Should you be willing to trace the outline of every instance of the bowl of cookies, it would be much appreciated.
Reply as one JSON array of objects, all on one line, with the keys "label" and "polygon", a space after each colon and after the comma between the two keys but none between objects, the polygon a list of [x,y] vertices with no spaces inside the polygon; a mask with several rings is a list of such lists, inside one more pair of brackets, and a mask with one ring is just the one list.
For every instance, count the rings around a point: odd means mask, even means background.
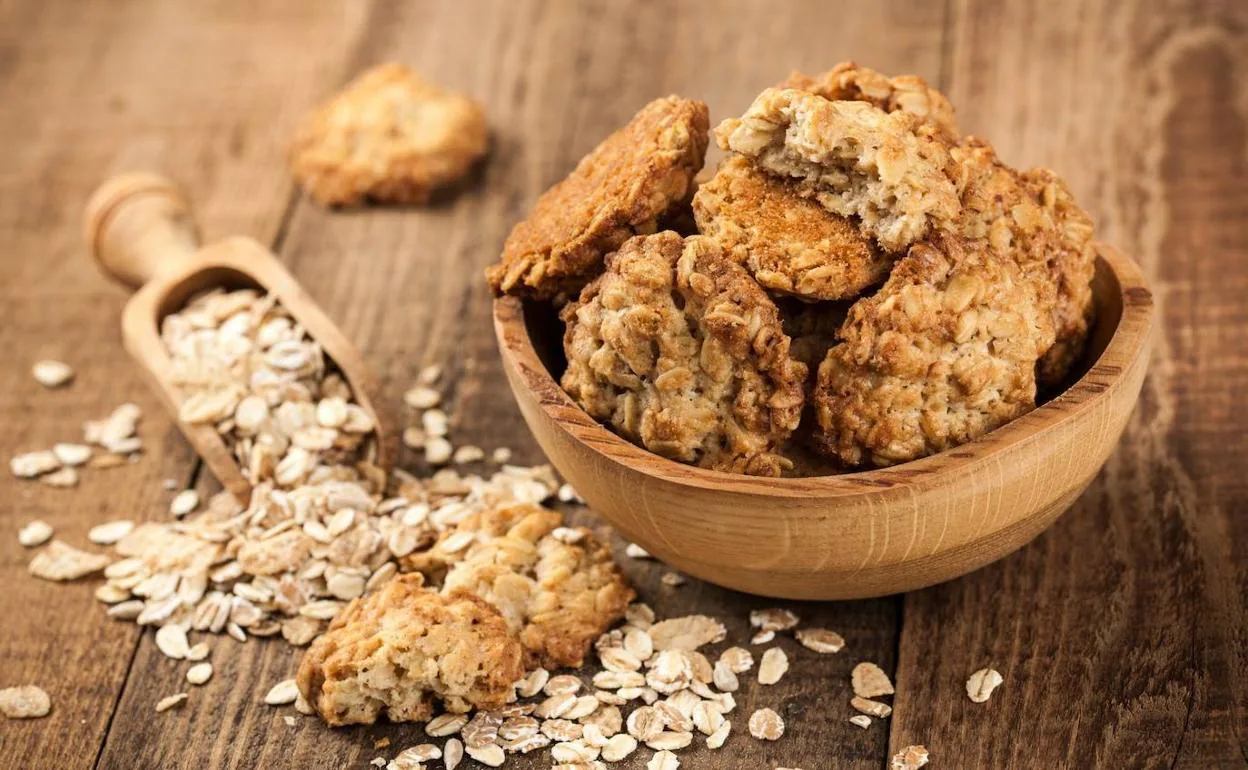
[{"label": "bowl of cookies", "polygon": [[[494,331],[522,415],[548,457],[592,509],[653,555],[698,578],[750,593],[796,599],[843,599],[884,595],[943,582],[1001,558],[1036,537],[1075,501],[1110,456],[1138,398],[1148,361],[1153,309],[1147,282],[1131,259],[1094,239],[1094,225],[1057,174],[1044,168],[1017,170],[1003,163],[986,140],[960,134],[949,100],[916,76],[890,77],[848,62],[814,78],[797,73],[759,94],[744,114],[711,127],[706,104],[674,96],[652,101],[590,153],[515,226],[486,278],[495,293]],[[712,175],[699,175],[711,140],[727,153]]]}]

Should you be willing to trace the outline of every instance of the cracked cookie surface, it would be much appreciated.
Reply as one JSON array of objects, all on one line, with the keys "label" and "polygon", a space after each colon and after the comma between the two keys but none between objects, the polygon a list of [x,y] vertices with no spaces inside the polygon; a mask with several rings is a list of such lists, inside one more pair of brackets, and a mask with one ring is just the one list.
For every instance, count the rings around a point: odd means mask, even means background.
[{"label": "cracked cookie surface", "polygon": [[565,179],[546,191],[538,200],[529,216],[514,227],[505,242],[500,262],[486,270],[486,279],[496,293],[521,295],[547,299],[576,292],[602,271],[603,258],[632,236],[655,232],[666,212],[687,203],[693,189],[693,179],[702,166],[708,141],[708,110],[703,102],[671,96],[652,101],[578,163],[576,169]]},{"label": "cracked cookie surface", "polygon": [[816,202],[800,195],[792,182],[764,172],[743,156],[731,155],[722,162],[714,177],[699,188],[693,200],[693,210],[700,232],[718,242],[729,257],[746,268],[765,289],[811,301],[845,299],[859,295],[869,287],[883,281],[894,259],[877,247],[849,218],[830,212]]},{"label": "cracked cookie surface", "polygon": [[492,509],[473,515],[447,533],[428,552],[405,559],[405,566],[443,579],[443,593],[471,592],[497,608],[524,648],[528,663],[548,668],[579,667],[594,640],[620,619],[635,594],[612,559],[610,549],[585,528],[560,530],[561,515],[536,505],[524,504]]},{"label": "cracked cookie surface", "polygon": [[873,296],[855,303],[839,333],[839,340],[821,364],[813,397],[819,430],[815,438],[826,452],[851,466],[896,464],[944,450],[980,436],[1034,408],[1036,360],[1053,340],[1051,316],[1039,302],[1034,279],[1011,260],[978,248],[970,249],[957,238],[942,238],[915,246],[897,264],[885,285]]},{"label": "cracked cookie surface", "polygon": [[473,708],[491,709],[503,706],[511,694],[511,685],[523,675],[522,648],[497,610],[479,598],[457,591],[446,595],[424,588],[421,574],[396,576],[374,594],[354,600],[331,624],[328,630],[314,641],[300,663],[296,680],[303,697],[331,725],[372,723],[384,715],[392,721],[423,721],[431,718],[435,701],[441,701],[448,711],[465,712]]},{"label": "cracked cookie surface", "polygon": [[561,385],[591,416],[610,425],[617,433],[661,456],[718,470],[768,476],[777,476],[792,465],[777,451],[797,425],[804,400],[802,387],[807,367],[792,359],[775,304],[741,266],[729,259],[711,238],[664,233],[631,239],[607,259],[607,271],[561,312],[566,326],[564,345],[568,366]]},{"label": "cracked cookie surface", "polygon": [[290,163],[293,174],[315,200],[328,205],[354,205],[365,201],[418,204],[426,202],[435,190],[452,184],[465,176],[488,149],[488,129],[482,108],[468,97],[431,85],[403,65],[386,64],[364,73],[303,121],[290,148]]}]

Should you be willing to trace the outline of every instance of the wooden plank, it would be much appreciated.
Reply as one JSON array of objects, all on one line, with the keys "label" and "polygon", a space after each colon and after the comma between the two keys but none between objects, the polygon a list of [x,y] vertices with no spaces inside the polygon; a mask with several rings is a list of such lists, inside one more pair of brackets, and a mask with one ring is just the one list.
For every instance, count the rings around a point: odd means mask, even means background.
[{"label": "wooden plank", "polygon": [[[1246,323],[1242,299],[1248,287],[1248,34],[1248,7],[1227,3],[1034,3],[957,2],[949,82],[965,127],[992,139],[1008,163],[1049,165],[1061,172],[1098,220],[1102,236],[1138,258],[1153,282],[1163,321],[1143,399],[1117,454],[1081,500],[1051,531],[1011,558],[962,580],[906,597],[892,749],[925,742],[937,763],[999,767],[1244,767],[1245,759],[1248,565],[1248,482],[1242,471],[1248,420],[1237,399],[1248,384],[1244,346],[1233,339]],[[972,704],[962,689],[969,673],[990,664],[1002,672],[1006,682],[988,704]]]},{"label": "wooden plank", "polygon": [[[489,301],[480,272],[494,258],[508,230],[544,189],[567,173],[581,156],[650,98],[671,92],[710,100],[713,121],[741,111],[757,91],[796,68],[821,69],[850,56],[882,68],[938,76],[943,10],[926,2],[863,3],[851,11],[814,3],[780,14],[771,5],[742,3],[715,15],[688,3],[652,4],[641,15],[628,3],[376,3],[360,36],[358,67],[394,58],[409,63],[437,83],[462,90],[485,103],[494,133],[493,154],[479,178],[459,199],[429,208],[329,212],[302,201],[295,212],[280,253],[317,300],[362,347],[383,382],[383,398],[396,404],[421,366],[436,362],[445,365],[456,440],[514,448],[517,462],[541,461],[509,394],[490,330]],[[261,699],[266,687],[294,672],[298,655],[277,643],[216,641],[212,659],[221,672],[180,710],[152,718],[155,700],[181,687],[181,669],[162,660],[145,637],[116,716],[101,767],[361,767],[371,758],[423,741],[421,728],[405,724],[334,730],[304,717],[291,729]],[[794,666],[782,684],[741,696],[733,738],[713,760],[705,748],[688,755],[687,765],[752,768],[782,766],[879,768],[887,740],[883,724],[865,732],[848,724],[848,671],[857,660],[870,659],[893,668],[898,601],[880,601],[800,606],[809,623],[834,627],[848,638],[847,652],[821,658],[784,640]],[[665,615],[707,612],[725,617],[735,638],[744,639],[747,611],[766,603],[696,583],[673,589],[660,586],[658,566],[625,560],[644,597]],[[744,724],[754,706],[772,705],[789,719],[789,734],[777,744],[764,744],[748,737]],[[548,754],[509,760],[508,768],[547,767]],[[620,767],[642,768],[651,752],[644,749]],[[400,463],[418,469],[420,460],[407,452]],[[389,751],[373,750],[380,737],[393,741]]]},{"label": "wooden plank", "polygon": [[[81,547],[88,527],[111,519],[165,517],[169,496],[160,483],[168,477],[184,485],[195,463],[120,346],[119,317],[125,294],[98,274],[81,244],[81,217],[86,197],[107,175],[125,169],[156,168],[187,184],[208,233],[246,232],[270,239],[279,227],[291,195],[283,164],[283,146],[296,115],[337,75],[330,55],[311,63],[302,55],[309,50],[328,51],[349,27],[336,14],[313,13],[300,1],[253,11],[250,3],[189,4],[175,1],[58,4],[26,1],[0,4],[0,100],[8,117],[0,127],[0,338],[10,363],[0,372],[0,457],[81,439],[81,422],[102,417],[124,401],[136,401],[147,414],[140,430],[147,450],[141,462],[115,470],[85,471],[78,490],[53,489],[1,474],[0,596],[0,685],[35,682],[53,697],[50,717],[0,725],[0,764],[12,767],[88,767],[95,763],[139,636],[133,625],[111,622],[91,595],[92,581],[66,587],[35,580],[25,573],[32,552],[18,546],[15,533],[28,519],[41,518],[56,526],[58,536]],[[65,359],[78,370],[70,388],[49,392],[30,379],[29,366],[41,356]]]}]

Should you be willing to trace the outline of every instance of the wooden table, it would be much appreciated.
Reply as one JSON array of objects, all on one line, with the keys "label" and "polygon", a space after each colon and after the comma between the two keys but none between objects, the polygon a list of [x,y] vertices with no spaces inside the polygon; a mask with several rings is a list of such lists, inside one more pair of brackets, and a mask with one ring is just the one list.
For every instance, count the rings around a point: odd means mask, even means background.
[{"label": "wooden table", "polygon": [[[1119,451],[1071,512],[1022,552],[966,578],[906,596],[795,608],[810,621],[838,629],[850,644],[840,655],[817,657],[784,641],[796,663],[783,684],[744,693],[733,737],[723,751],[687,753],[684,767],[880,768],[893,750],[923,742],[941,768],[1248,767],[1248,419],[1248,310],[1248,5],[1242,2],[925,0],[841,3],[574,3],[570,2],[332,3],[11,0],[0,7],[0,341],[9,362],[0,375],[0,456],[80,436],[80,424],[132,399],[145,408],[143,461],[120,469],[87,473],[76,491],[0,478],[0,686],[34,682],[49,690],[55,707],[47,719],[0,723],[0,765],[13,768],[354,767],[418,740],[411,725],[330,731],[312,718],[288,727],[260,695],[295,667],[298,653],[280,643],[215,641],[216,676],[180,710],[155,715],[154,701],[184,688],[181,674],[135,626],[107,620],[87,581],[65,587],[29,578],[15,532],[27,519],[45,518],[71,543],[84,544],[88,526],[112,518],[162,519],[170,497],[161,480],[211,487],[119,345],[118,319],[125,295],[92,268],[78,234],[85,196],[108,175],[133,168],[161,170],[188,186],[209,238],[244,232],[270,244],[366,354],[395,403],[423,364],[446,365],[459,438],[491,446],[510,445],[520,461],[541,461],[510,398],[489,331],[489,303],[480,275],[513,223],[596,142],[654,96],[673,92],[709,101],[714,121],[741,112],[756,92],[795,67],[816,71],[848,57],[888,72],[918,72],[951,95],[967,130],[988,136],[1015,165],[1049,165],[1064,174],[1109,241],[1138,258],[1154,285],[1163,322],[1143,398]],[[459,200],[431,208],[326,212],[293,189],[282,153],[299,115],[367,64],[398,59],[488,105],[496,145],[482,176]],[[701,610],[725,618],[736,636],[746,635],[746,611],[769,604],[697,583],[662,587],[657,566],[628,562],[642,595],[667,616]],[[847,672],[858,660],[874,660],[896,675],[893,717],[864,731],[849,724]],[[762,704],[776,707],[789,721],[785,739],[766,746],[744,735],[745,716]],[[49,392],[31,380],[29,365],[41,356],[67,359],[79,372],[72,388]],[[968,673],[988,664],[1002,671],[1006,682],[988,704],[971,704],[962,689]],[[372,748],[383,735],[394,742],[389,752]],[[647,751],[622,766],[641,768]]]}]

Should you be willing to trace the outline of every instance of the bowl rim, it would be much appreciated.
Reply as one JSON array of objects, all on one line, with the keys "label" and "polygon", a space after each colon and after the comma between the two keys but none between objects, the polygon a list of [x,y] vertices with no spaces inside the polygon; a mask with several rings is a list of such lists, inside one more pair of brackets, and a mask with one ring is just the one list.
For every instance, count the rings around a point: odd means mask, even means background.
[{"label": "bowl rim", "polygon": [[939,453],[896,465],[834,475],[779,478],[749,476],[687,465],[648,451],[611,432],[581,409],[552,377],[535,350],[523,317],[522,300],[510,296],[494,298],[493,309],[495,332],[504,364],[518,374],[548,417],[586,449],[638,473],[688,487],[783,497],[833,497],[908,486],[957,471],[1016,445],[1042,440],[1044,433],[1095,408],[1147,348],[1153,317],[1154,298],[1138,265],[1126,255],[1102,242],[1094,242],[1098,259],[1116,282],[1123,308],[1118,323],[1100,356],[1076,382],[1041,406],[979,438]]}]

